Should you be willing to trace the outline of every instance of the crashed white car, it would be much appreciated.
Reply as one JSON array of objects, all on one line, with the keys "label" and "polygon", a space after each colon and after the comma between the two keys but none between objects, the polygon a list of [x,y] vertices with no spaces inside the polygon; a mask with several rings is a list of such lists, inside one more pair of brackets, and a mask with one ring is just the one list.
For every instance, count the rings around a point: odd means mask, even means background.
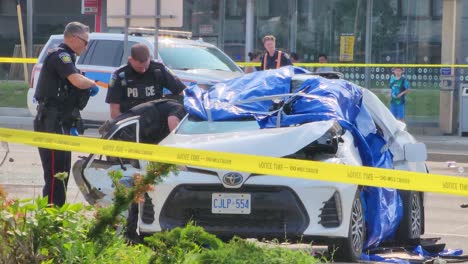
[{"label": "crashed white car", "polygon": [[[377,149],[368,142],[374,155],[385,154],[390,168],[427,173],[425,161],[427,155],[424,144],[417,142],[406,130],[405,125],[395,119],[384,104],[369,90],[356,86],[344,80],[338,80],[339,75],[332,73],[307,73],[299,74],[291,67],[270,72],[256,73],[252,76],[246,75],[236,80],[216,85],[207,91],[194,89],[186,91],[186,98],[198,98],[205,108],[201,111],[192,105],[185,105],[188,113],[176,130],[161,141],[159,145],[205,150],[318,161],[356,166],[361,166],[366,163],[356,132],[366,137],[371,134],[383,140]],[[138,231],[142,235],[183,226],[190,221],[223,238],[235,236],[264,239],[274,239],[319,243],[327,243],[335,252],[335,257],[351,261],[359,259],[363,250],[388,240],[395,240],[407,243],[416,242],[424,231],[424,220],[423,193],[409,191],[396,191],[392,201],[381,201],[385,206],[377,208],[372,204],[382,196],[369,196],[367,190],[372,188],[349,184],[324,181],[301,179],[192,166],[188,166],[177,175],[171,175],[147,195],[145,203],[139,204]],[[145,167],[146,161],[131,161],[124,159],[108,161],[97,154],[75,163],[73,173],[85,196],[92,203],[110,203],[114,186],[107,175],[112,170],[123,170],[123,174],[129,177]],[[351,108],[358,101],[359,107],[354,123],[334,118],[313,117],[287,123],[288,118],[292,118],[296,106],[303,110],[305,101],[309,105],[323,101],[330,112],[350,118],[352,112],[335,111],[333,99],[349,101]],[[105,138],[118,139],[119,132],[133,126],[138,130],[145,129],[135,125],[139,123],[139,117],[132,117],[116,122]],[[355,102],[330,93],[331,86],[336,92],[343,88],[345,97],[351,90],[360,96]],[[368,216],[380,215],[386,219],[377,223]],[[244,88],[237,93],[228,89],[240,84]],[[269,88],[285,85],[281,93]],[[242,112],[240,118],[229,118],[227,112],[236,115]],[[271,83],[271,78],[281,78],[281,83]],[[133,139],[139,142],[141,133],[137,131]],[[211,108],[207,102],[207,93],[211,93]],[[398,217],[391,211],[391,205],[395,205]],[[392,226],[384,235],[385,223]],[[206,119],[196,113],[210,113]],[[259,105],[266,106],[268,111],[260,111]],[[382,188],[373,188],[378,191],[388,191]],[[263,87],[267,93],[258,93]],[[301,103],[296,98],[307,99]],[[309,89],[319,93],[308,93]]]}]

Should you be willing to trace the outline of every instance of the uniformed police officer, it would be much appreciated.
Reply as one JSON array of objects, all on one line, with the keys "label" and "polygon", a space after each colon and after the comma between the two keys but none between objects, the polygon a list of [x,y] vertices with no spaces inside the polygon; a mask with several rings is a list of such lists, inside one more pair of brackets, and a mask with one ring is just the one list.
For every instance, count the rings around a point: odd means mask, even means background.
[{"label": "uniformed police officer", "polygon": [[110,113],[112,119],[127,111],[134,106],[149,101],[162,98],[164,87],[168,89],[175,95],[181,94],[185,86],[170,70],[161,63],[151,60],[149,48],[144,44],[141,43],[131,46],[131,56],[129,56],[127,65],[121,67],[114,72],[111,78],[107,95],[106,102],[110,104]]},{"label": "uniformed police officer", "polygon": [[[89,79],[82,75],[75,65],[76,59],[76,55],[80,55],[86,48],[88,41],[88,37],[89,27],[78,22],[71,22],[65,27],[64,34],[64,41],[57,48],[50,50],[44,61],[40,74],[36,91],[34,96],[38,103],[37,115],[34,120],[34,131],[45,132],[68,135],[76,120],[79,116],[75,113],[85,107],[88,98],[97,94],[99,90],[94,81]],[[71,161],[71,152],[39,148],[39,152],[42,164],[44,175],[45,185],[43,189],[43,195],[48,196],[49,204],[60,206],[64,204],[66,199],[66,189],[68,178],[63,183],[56,180],[55,175],[61,172],[70,173]]]},{"label": "uniformed police officer", "polygon": [[283,66],[292,65],[292,63],[288,54],[284,52],[276,50],[275,44],[276,40],[274,36],[270,35],[266,35],[263,39],[263,43],[266,50],[265,54],[260,58],[261,65],[260,70],[275,69],[279,68]]}]

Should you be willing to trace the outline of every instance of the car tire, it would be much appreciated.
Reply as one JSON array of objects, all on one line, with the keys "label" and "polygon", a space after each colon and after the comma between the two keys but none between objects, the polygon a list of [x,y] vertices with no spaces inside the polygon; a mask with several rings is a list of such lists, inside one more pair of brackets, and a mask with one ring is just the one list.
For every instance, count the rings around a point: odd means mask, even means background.
[{"label": "car tire", "polygon": [[344,238],[337,241],[332,245],[329,246],[329,251],[335,261],[339,261],[354,262],[358,261],[361,257],[365,241],[366,233],[365,218],[363,205],[360,190],[356,192],[352,206],[350,221],[349,227],[348,238]]},{"label": "car tire", "polygon": [[138,225],[138,203],[131,203],[129,206],[125,233],[124,234],[127,239],[131,242],[137,244],[142,242],[141,238],[137,231]]},{"label": "car tire", "polygon": [[403,216],[400,224],[397,230],[396,237],[396,241],[403,243],[407,243],[419,239],[423,232],[423,225],[424,213],[422,200],[420,192],[410,191],[403,191],[399,191],[403,206]]}]

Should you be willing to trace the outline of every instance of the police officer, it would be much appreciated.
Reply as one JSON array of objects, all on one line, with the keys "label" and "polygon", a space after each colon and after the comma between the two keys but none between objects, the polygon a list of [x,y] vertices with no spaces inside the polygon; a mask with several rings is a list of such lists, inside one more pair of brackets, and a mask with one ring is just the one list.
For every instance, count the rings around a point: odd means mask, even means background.
[{"label": "police officer", "polygon": [[134,106],[149,101],[162,98],[164,87],[168,89],[175,95],[181,94],[185,86],[170,70],[161,63],[151,60],[149,48],[144,44],[141,43],[131,46],[131,56],[129,56],[127,65],[121,67],[114,72],[111,78],[107,95],[106,102],[110,104],[110,111],[112,119],[127,111]]},{"label": "police officer", "polygon": [[279,68],[283,66],[292,65],[292,63],[288,54],[284,52],[276,50],[275,44],[276,40],[274,36],[270,35],[266,35],[263,39],[263,43],[266,50],[265,54],[260,58],[261,66],[260,65],[261,70],[274,69]]},{"label": "police officer", "polygon": [[[64,41],[57,48],[50,50],[44,61],[38,82],[36,91],[34,96],[38,103],[37,115],[34,120],[34,131],[45,132],[68,135],[74,123],[79,117],[75,113],[85,107],[88,97],[96,95],[99,90],[94,81],[84,77],[75,65],[76,59],[76,55],[80,55],[85,50],[88,43],[88,37],[89,27],[78,22],[71,22],[65,27],[64,34]],[[45,185],[43,189],[43,197],[48,196],[49,204],[60,206],[64,204],[66,199],[66,189],[68,178],[63,183],[56,180],[55,175],[61,172],[70,173],[71,161],[71,152],[39,148],[39,152],[42,164],[44,175]]]}]

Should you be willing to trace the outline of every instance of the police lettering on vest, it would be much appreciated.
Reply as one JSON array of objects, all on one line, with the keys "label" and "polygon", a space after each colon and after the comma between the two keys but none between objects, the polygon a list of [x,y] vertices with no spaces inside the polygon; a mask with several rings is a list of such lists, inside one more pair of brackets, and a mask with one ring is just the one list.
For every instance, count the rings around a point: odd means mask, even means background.
[{"label": "police lettering on vest", "polygon": [[147,71],[143,73],[139,73],[134,70],[130,63],[121,67],[114,72],[109,83],[109,87],[106,99],[106,103],[119,104],[121,114],[127,111],[131,108],[139,104],[157,99],[161,99],[163,95],[163,88],[167,88],[174,94],[180,94],[185,87],[183,83],[162,64],[158,62],[151,61]]}]

